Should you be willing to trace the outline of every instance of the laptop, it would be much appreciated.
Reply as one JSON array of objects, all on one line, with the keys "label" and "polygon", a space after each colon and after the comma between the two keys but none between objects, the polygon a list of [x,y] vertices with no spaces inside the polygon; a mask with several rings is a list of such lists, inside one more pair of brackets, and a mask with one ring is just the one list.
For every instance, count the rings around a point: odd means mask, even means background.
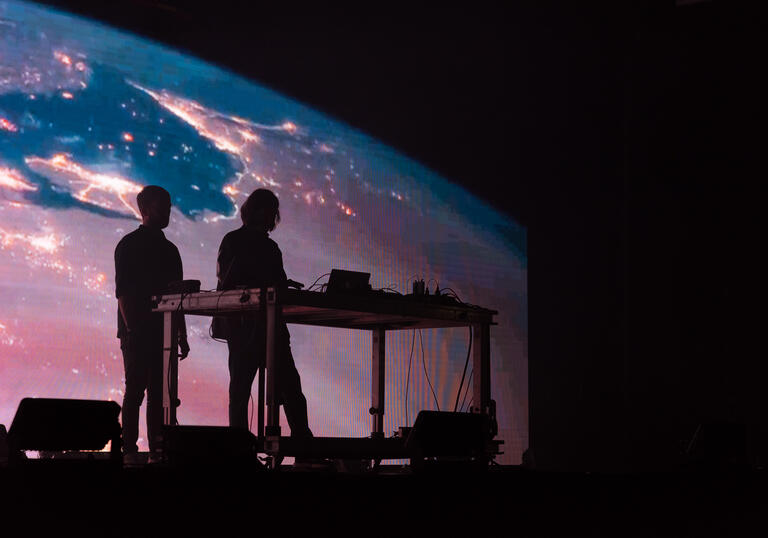
[{"label": "laptop", "polygon": [[368,292],[372,289],[369,283],[370,273],[357,272],[337,269],[332,269],[326,288],[326,293],[359,293]]}]

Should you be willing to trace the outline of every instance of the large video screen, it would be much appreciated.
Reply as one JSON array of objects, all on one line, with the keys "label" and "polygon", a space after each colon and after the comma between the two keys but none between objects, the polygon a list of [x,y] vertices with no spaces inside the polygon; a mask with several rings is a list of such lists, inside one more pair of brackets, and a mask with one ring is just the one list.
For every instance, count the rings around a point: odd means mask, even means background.
[{"label": "large video screen", "polygon": [[[200,279],[203,290],[216,288],[216,251],[224,234],[240,226],[239,206],[258,187],[270,188],[279,196],[282,220],[271,236],[281,248],[288,277],[308,285],[335,268],[371,273],[371,286],[409,293],[415,279],[424,279],[430,291],[450,289],[461,301],[499,311],[491,331],[491,394],[497,405],[498,438],[504,441],[498,463],[518,464],[528,443],[526,229],[463,188],[352,127],[225,70],[157,44],[87,20],[24,2],[0,2],[0,423],[9,426],[23,397],[77,398],[121,401],[124,387],[122,355],[116,335],[117,303],[114,286],[114,249],[119,239],[139,225],[136,195],[145,184],[161,185],[171,193],[174,206],[166,237],[179,247],[186,279]],[[371,333],[290,324],[292,349],[308,403],[310,426],[317,436],[368,436],[371,428]],[[468,410],[471,403],[471,360],[459,393],[469,342],[468,328],[391,331],[387,337],[385,435],[412,424],[419,409]],[[209,318],[187,316],[191,353],[179,366],[180,424],[227,425],[228,380],[226,345],[209,338]],[[142,409],[140,449],[146,450],[145,421]]]}]

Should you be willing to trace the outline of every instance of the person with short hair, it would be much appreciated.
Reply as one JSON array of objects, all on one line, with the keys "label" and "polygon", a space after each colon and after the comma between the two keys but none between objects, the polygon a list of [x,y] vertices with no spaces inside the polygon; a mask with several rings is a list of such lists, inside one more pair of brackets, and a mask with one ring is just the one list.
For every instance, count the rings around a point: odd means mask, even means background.
[{"label": "person with short hair", "polygon": [[[145,187],[136,197],[142,221],[138,228],[124,236],[117,245],[114,251],[116,295],[118,301],[117,332],[123,356],[125,376],[125,390],[122,408],[123,454],[134,454],[138,452],[139,411],[146,391],[147,397],[146,419],[149,451],[156,454],[162,447],[163,407],[162,395],[163,353],[163,314],[152,312],[151,296],[163,294],[171,282],[183,280],[182,262],[178,249],[161,231],[169,225],[171,205],[170,194],[162,187],[151,185]],[[189,352],[184,320],[182,315],[179,330],[180,359],[184,359]]]},{"label": "person with short hair", "polygon": [[[278,295],[289,286],[283,264],[282,254],[276,242],[269,237],[269,232],[273,231],[280,220],[279,200],[271,190],[261,188],[254,191],[240,209],[243,226],[226,234],[220,244],[217,262],[218,289],[277,287]],[[262,314],[255,316],[229,316],[221,318],[223,336],[227,341],[229,353],[228,363],[230,375],[229,394],[229,426],[249,429],[248,408],[252,384],[259,368],[266,364],[266,331],[265,318]],[[278,402],[282,404],[293,437],[311,437],[312,433],[308,425],[307,402],[302,391],[300,377],[296,368],[290,345],[290,336],[285,321],[280,321],[277,333]]]}]

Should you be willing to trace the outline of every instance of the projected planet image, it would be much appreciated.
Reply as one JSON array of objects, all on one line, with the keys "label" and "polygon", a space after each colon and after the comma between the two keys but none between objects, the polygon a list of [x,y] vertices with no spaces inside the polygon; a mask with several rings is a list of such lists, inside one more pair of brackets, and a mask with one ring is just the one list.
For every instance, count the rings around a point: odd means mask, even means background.
[{"label": "projected planet image", "polygon": [[[262,186],[272,189],[280,198],[282,221],[271,235],[281,248],[288,277],[310,285],[334,268],[370,272],[372,286],[408,293],[415,277],[456,294],[462,301],[500,311],[491,332],[492,388],[504,453],[497,461],[517,464],[527,444],[527,313],[525,229],[464,189],[361,132],[257,84],[189,56],[99,24],[26,3],[0,2],[0,423],[9,426],[23,397],[110,399],[122,403],[123,367],[116,330],[113,250],[119,239],[139,225],[135,196],[145,184],[158,184],[170,191],[174,206],[166,236],[180,248],[186,279],[200,279],[203,289],[214,289],[217,246],[225,233],[240,226],[239,207],[251,191]],[[368,332],[290,325],[293,350],[309,406],[310,425],[317,436],[365,436],[370,433],[371,337]],[[420,409],[453,410],[457,397],[462,410],[471,406],[471,391],[459,390],[469,341],[467,328],[393,332],[388,335],[385,434],[412,423]],[[209,338],[209,318],[187,316],[191,355],[180,366],[180,424],[226,425],[228,372],[226,345]],[[142,410],[140,449],[147,450]],[[456,137],[483,137],[483,132],[457,132]]]}]

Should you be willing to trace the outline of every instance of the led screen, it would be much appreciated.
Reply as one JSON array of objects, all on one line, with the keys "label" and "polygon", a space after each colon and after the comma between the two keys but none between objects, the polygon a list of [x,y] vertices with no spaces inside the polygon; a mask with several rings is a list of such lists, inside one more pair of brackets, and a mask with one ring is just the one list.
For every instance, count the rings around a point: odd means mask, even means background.
[{"label": "led screen", "polygon": [[[238,208],[254,188],[270,187],[280,198],[282,220],[272,235],[281,248],[288,277],[309,285],[334,268],[370,272],[372,287],[410,292],[414,279],[424,279],[430,291],[449,288],[463,301],[500,311],[491,332],[492,389],[504,453],[496,461],[518,464],[527,445],[527,316],[525,229],[469,192],[365,134],[255,83],[186,55],[93,22],[25,3],[0,3],[0,423],[9,425],[22,397],[109,399],[122,403],[123,363],[116,332],[113,252],[118,239],[138,226],[136,194],[145,184],[163,185],[172,195],[174,208],[166,236],[180,248],[186,278],[201,280],[203,290],[216,288],[216,253],[223,234],[240,226]],[[370,434],[371,340],[370,332],[291,325],[292,347],[308,403],[311,429],[319,436],[365,436]],[[412,424],[419,409],[454,409],[467,353],[469,334],[466,328],[390,332],[387,337],[385,434]],[[192,353],[180,366],[180,424],[223,425],[227,423],[227,346],[210,338],[208,318],[187,316]],[[466,410],[471,404],[471,392],[459,394],[459,407]],[[147,449],[142,410],[140,449]]]}]

